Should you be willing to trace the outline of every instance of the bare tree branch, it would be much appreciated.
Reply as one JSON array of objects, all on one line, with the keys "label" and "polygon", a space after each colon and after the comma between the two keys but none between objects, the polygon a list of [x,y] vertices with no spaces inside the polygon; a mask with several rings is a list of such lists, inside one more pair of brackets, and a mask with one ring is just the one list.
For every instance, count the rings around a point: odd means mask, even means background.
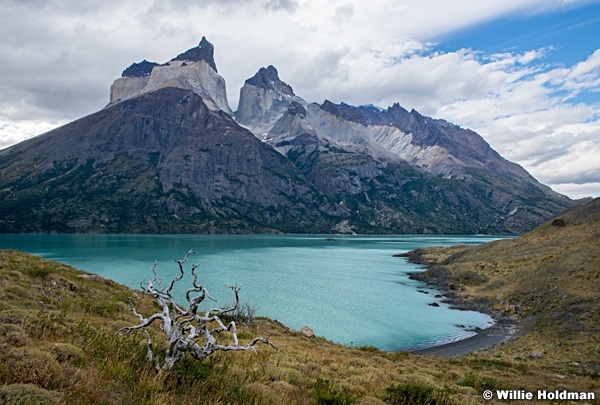
[{"label": "bare tree branch", "polygon": [[[234,292],[235,300],[233,306],[229,308],[213,308],[208,310],[202,315],[199,311],[200,304],[206,299],[216,302],[204,287],[199,284],[197,269],[201,262],[191,265],[191,273],[193,277],[192,287],[187,290],[185,296],[188,307],[184,309],[177,305],[171,292],[177,283],[182,280],[185,274],[184,266],[190,256],[197,253],[191,249],[183,259],[177,261],[179,268],[179,274],[171,280],[167,287],[163,287],[156,271],[159,262],[155,262],[151,269],[154,278],[142,285],[143,290],[154,297],[161,310],[147,317],[139,314],[130,299],[130,310],[141,320],[139,324],[120,329],[123,335],[139,329],[146,335],[148,348],[147,353],[148,359],[159,373],[172,367],[179,361],[185,358],[186,352],[199,361],[204,359],[216,351],[239,351],[253,349],[259,342],[277,348],[268,338],[258,337],[245,345],[240,345],[237,335],[237,326],[233,320],[226,326],[219,317],[223,315],[233,313],[239,309],[239,286],[226,286]],[[156,321],[162,321],[161,328],[169,342],[162,362],[154,355],[152,338],[147,328]],[[216,336],[223,331],[229,331],[233,339],[233,345],[222,345],[217,342]],[[209,325],[217,324],[211,330]]]}]

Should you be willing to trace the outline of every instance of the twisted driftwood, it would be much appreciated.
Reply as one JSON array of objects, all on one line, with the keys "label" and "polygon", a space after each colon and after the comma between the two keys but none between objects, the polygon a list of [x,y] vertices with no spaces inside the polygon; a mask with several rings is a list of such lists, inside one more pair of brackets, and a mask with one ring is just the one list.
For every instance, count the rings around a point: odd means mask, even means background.
[{"label": "twisted driftwood", "polygon": [[[184,358],[186,352],[200,361],[216,351],[238,351],[252,349],[259,342],[278,348],[266,338],[260,337],[255,338],[248,344],[240,346],[238,342],[236,324],[232,320],[227,326],[221,321],[220,316],[233,313],[239,306],[239,286],[228,286],[233,292],[236,300],[231,308],[214,308],[207,310],[203,315],[199,310],[199,305],[207,298],[216,302],[204,287],[198,284],[198,275],[196,271],[201,262],[191,265],[191,273],[193,277],[193,287],[187,290],[185,297],[188,304],[187,310],[176,304],[171,292],[176,283],[184,277],[184,266],[190,255],[198,253],[190,250],[182,260],[177,260],[179,267],[179,275],[172,280],[167,287],[163,287],[156,273],[157,261],[152,268],[154,278],[146,283],[142,283],[141,288],[147,293],[153,296],[162,310],[148,317],[139,314],[130,299],[130,307],[132,311],[140,320],[140,324],[120,329],[124,335],[134,330],[140,330],[147,336],[147,351],[148,359],[159,373],[173,367],[176,363]],[[161,328],[166,335],[169,341],[162,363],[154,354],[152,340],[150,335],[146,328],[156,321],[161,321]],[[233,345],[222,345],[218,343],[215,335],[224,331],[230,331],[234,341]],[[210,330],[209,324],[217,326]]]}]

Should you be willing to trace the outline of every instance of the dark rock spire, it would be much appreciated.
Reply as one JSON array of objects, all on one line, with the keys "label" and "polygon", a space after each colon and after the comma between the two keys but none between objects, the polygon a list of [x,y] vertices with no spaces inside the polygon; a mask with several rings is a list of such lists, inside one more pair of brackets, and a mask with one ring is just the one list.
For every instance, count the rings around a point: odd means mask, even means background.
[{"label": "dark rock spire", "polygon": [[122,72],[122,77],[144,77],[150,75],[154,67],[158,65],[157,63],[153,62],[149,62],[146,60],[141,61],[143,62],[138,63],[134,63]]},{"label": "dark rock spire", "polygon": [[253,77],[246,80],[247,85],[248,84],[267,89],[272,89],[280,93],[291,96],[295,95],[291,86],[280,80],[278,76],[278,72],[276,68],[270,65],[266,68],[261,68]]},{"label": "dark rock spire", "polygon": [[171,60],[190,61],[199,61],[203,60],[216,72],[218,72],[216,66],[214,59],[214,46],[203,36],[198,46],[190,49],[174,58]]}]

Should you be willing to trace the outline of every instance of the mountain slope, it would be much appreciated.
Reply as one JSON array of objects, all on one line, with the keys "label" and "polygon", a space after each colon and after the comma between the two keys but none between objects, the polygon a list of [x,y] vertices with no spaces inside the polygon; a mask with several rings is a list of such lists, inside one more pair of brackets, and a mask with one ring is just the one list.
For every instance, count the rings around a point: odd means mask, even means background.
[{"label": "mountain slope", "polygon": [[[198,403],[199,397],[206,404],[294,404],[311,405],[320,403],[397,404],[412,399],[413,403],[460,404],[481,403],[483,389],[522,389],[534,392],[539,389],[581,391],[598,391],[597,375],[580,366],[551,364],[543,357],[534,361],[514,358],[499,359],[497,354],[485,352],[459,358],[444,359],[407,353],[385,353],[370,347],[345,347],[318,337],[309,338],[274,321],[259,317],[248,325],[236,324],[241,345],[267,331],[279,350],[260,345],[256,351],[216,353],[203,362],[188,356],[170,370],[158,376],[147,361],[144,335],[140,333],[119,334],[117,330],[140,322],[128,308],[128,301],[132,299],[139,313],[146,315],[156,312],[157,308],[151,297],[97,276],[54,262],[19,252],[0,250],[0,402],[7,404],[41,403],[46,404],[100,403],[105,404],[176,404]],[[168,343],[159,327],[153,325],[149,330],[156,348],[165,348]],[[158,267],[159,275],[174,270],[166,264]],[[218,342],[225,343],[232,339],[223,332]],[[223,287],[206,285],[210,293]]]},{"label": "mountain slope", "polygon": [[294,94],[290,86],[279,79],[276,69],[270,66],[247,80],[240,94],[240,101],[236,119],[292,161],[318,189],[352,211],[361,213],[348,219],[348,227],[363,230],[370,227],[374,232],[429,233],[478,233],[511,234],[524,232],[572,204],[570,200],[539,183],[521,167],[502,158],[477,134],[443,121],[424,117],[415,111],[408,112],[397,104],[385,110],[370,106],[354,107],[343,103],[337,104],[326,101],[322,104],[308,103]]},{"label": "mountain slope", "polygon": [[227,113],[209,110],[201,97],[192,91],[175,88],[164,88],[125,101],[50,132],[0,152],[0,209],[3,213],[1,228],[3,232],[239,232],[300,231],[310,229],[316,232],[327,230],[332,218],[343,218],[344,210],[331,203],[303,178],[302,174],[282,156],[256,139],[252,134],[238,126]]}]

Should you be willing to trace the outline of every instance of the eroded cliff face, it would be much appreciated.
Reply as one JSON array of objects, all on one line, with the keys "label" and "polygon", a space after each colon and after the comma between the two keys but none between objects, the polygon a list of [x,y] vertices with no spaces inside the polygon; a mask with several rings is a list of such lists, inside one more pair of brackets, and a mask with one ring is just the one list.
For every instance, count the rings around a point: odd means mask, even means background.
[{"label": "eroded cliff face", "polygon": [[272,66],[266,68],[262,68],[251,78],[246,81],[240,92],[240,96],[238,108],[235,114],[236,121],[242,125],[248,128],[260,138],[260,137],[268,132],[282,115],[286,112],[289,106],[293,103],[301,105],[306,105],[305,101],[295,95],[291,87],[279,79],[277,70]]},{"label": "eroded cliff face", "polygon": [[[151,63],[145,61],[139,64],[134,64],[123,72],[123,77],[116,80],[111,87],[109,106],[127,99],[136,97],[142,94],[169,87],[191,90],[202,97],[208,107],[214,111],[221,110],[233,115],[227,99],[225,80],[218,74],[213,56],[214,47],[203,37],[199,45],[185,52],[163,65]],[[131,69],[138,66],[138,69]]]}]

